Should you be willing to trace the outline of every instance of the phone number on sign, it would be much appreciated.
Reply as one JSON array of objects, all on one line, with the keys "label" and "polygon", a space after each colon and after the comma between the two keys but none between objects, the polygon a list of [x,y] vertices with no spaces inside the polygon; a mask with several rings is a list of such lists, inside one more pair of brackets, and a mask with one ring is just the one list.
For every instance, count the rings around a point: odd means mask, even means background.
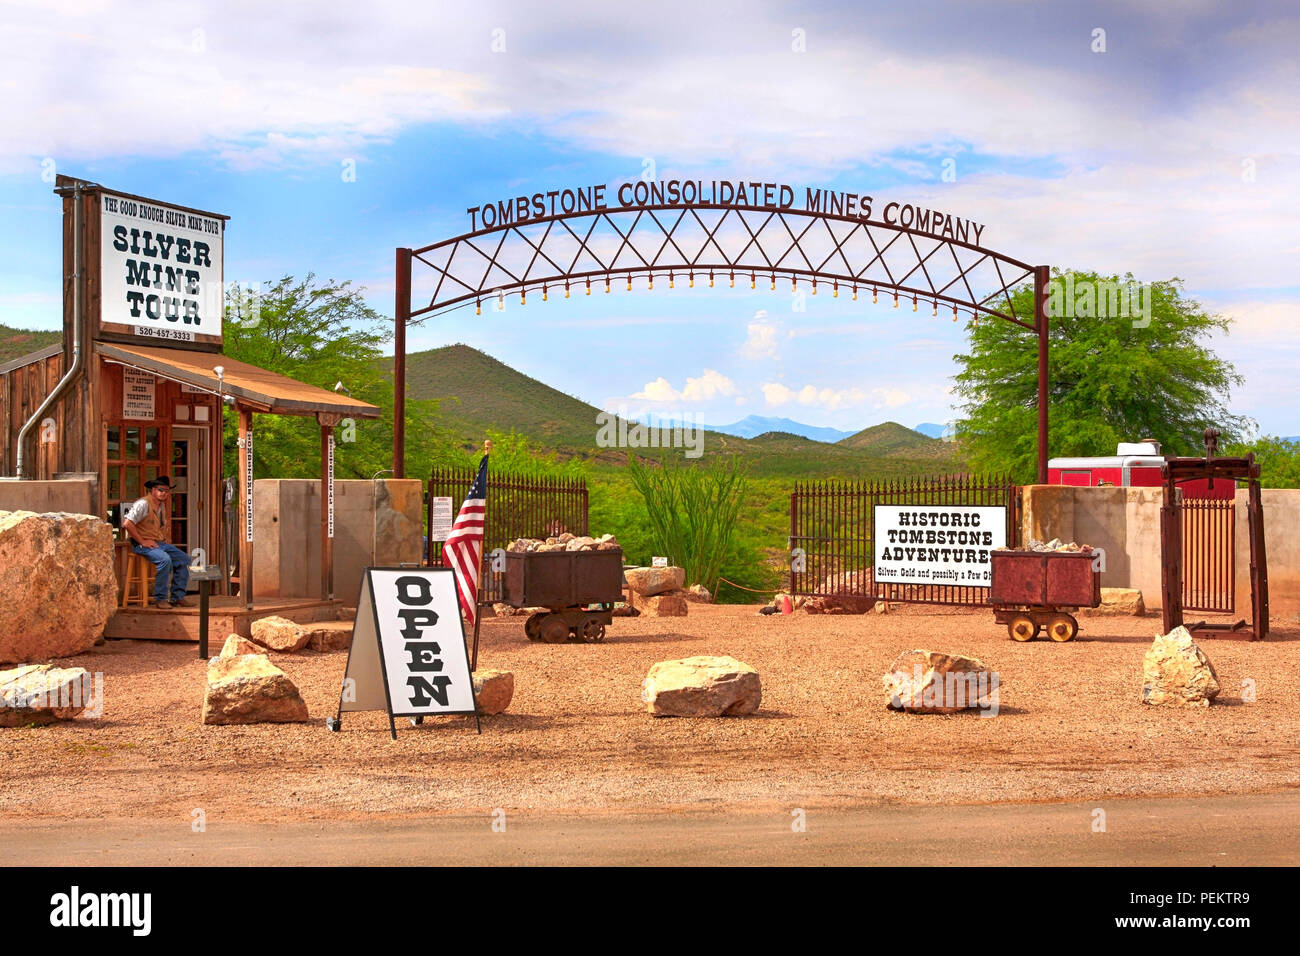
[{"label": "phone number on sign", "polygon": [[136,326],[134,330],[135,335],[145,337],[153,337],[179,341],[194,341],[194,334],[188,331]]}]

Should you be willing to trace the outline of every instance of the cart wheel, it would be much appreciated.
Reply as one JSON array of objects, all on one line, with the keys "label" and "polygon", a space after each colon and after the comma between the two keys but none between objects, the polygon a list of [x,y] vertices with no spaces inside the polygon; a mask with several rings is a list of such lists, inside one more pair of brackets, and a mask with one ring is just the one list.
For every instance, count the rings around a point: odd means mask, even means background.
[{"label": "cart wheel", "polygon": [[1078,631],[1078,624],[1075,618],[1067,614],[1058,614],[1053,617],[1047,627],[1048,636],[1055,642],[1067,642],[1073,639]]},{"label": "cart wheel", "polygon": [[542,613],[534,613],[529,615],[525,622],[525,634],[530,641],[537,641],[541,640],[540,625],[541,621],[546,615]]},{"label": "cart wheel", "polygon": [[1010,637],[1017,642],[1026,642],[1031,640],[1039,633],[1039,627],[1028,615],[1017,615],[1008,623],[1008,632]]},{"label": "cart wheel", "polygon": [[423,716],[414,716],[409,718],[410,725],[413,727],[416,727],[421,725],[423,721]]},{"label": "cart wheel", "polygon": [[540,639],[549,644],[558,644],[567,642],[570,632],[569,627],[562,617],[556,615],[547,617],[540,625]]},{"label": "cart wheel", "polygon": [[582,637],[585,642],[591,643],[602,642],[605,637],[605,625],[597,619],[592,618],[584,621],[582,628]]}]

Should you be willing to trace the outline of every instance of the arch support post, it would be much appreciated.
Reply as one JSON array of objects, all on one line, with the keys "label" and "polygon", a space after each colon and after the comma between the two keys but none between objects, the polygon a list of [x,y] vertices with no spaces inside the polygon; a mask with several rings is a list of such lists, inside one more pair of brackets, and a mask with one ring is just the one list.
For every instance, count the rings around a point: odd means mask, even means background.
[{"label": "arch support post", "polygon": [[412,251],[407,248],[396,248],[395,279],[394,395],[393,446],[393,472],[395,478],[404,478],[406,345],[406,329],[410,316],[411,266]]},{"label": "arch support post", "polygon": [[1035,266],[1034,271],[1034,320],[1038,338],[1037,419],[1038,430],[1037,443],[1037,483],[1048,484],[1048,380],[1049,374],[1048,351],[1048,337],[1049,329],[1047,307],[1048,287],[1050,280],[1050,266]]}]

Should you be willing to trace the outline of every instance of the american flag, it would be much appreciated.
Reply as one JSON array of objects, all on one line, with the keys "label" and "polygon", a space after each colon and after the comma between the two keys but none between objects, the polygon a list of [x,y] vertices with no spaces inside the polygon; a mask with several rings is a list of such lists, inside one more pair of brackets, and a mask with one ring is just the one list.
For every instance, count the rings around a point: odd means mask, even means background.
[{"label": "american flag", "polygon": [[453,524],[448,538],[444,543],[441,554],[442,565],[454,568],[458,588],[460,604],[469,624],[474,624],[477,611],[477,594],[485,530],[486,488],[488,456],[484,455],[474,482]]}]

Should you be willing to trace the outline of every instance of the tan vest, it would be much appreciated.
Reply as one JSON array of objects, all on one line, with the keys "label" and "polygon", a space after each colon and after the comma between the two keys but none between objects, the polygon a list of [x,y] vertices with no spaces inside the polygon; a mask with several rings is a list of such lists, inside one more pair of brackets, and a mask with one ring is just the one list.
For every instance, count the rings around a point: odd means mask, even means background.
[{"label": "tan vest", "polygon": [[161,523],[150,496],[148,510],[146,516],[140,521],[134,524],[136,531],[140,538],[147,540],[151,539],[156,541],[165,542],[169,540],[168,529],[169,522],[166,518],[167,503],[164,501],[164,519]]}]

